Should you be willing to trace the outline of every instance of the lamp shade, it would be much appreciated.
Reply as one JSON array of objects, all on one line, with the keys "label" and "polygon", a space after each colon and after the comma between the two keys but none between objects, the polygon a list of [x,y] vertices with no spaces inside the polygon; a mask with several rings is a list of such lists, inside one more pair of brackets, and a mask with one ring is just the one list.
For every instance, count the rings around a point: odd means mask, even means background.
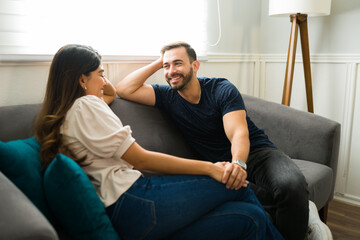
[{"label": "lamp shade", "polygon": [[269,0],[269,16],[288,16],[291,14],[295,14],[299,13],[306,14],[310,16],[322,16],[330,14],[331,4],[331,0]]}]

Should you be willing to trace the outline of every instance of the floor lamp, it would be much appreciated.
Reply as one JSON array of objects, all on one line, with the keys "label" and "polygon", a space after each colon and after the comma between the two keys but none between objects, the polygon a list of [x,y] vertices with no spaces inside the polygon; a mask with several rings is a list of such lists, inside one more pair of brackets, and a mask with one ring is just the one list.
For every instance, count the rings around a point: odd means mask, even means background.
[{"label": "floor lamp", "polygon": [[313,105],[312,84],[310,62],[310,56],[308,36],[307,17],[310,16],[322,16],[330,14],[331,0],[269,0],[269,16],[290,16],[290,20],[292,24],[291,29],[290,39],[287,59],[287,63],[283,91],[282,104],[289,106],[290,105],[295,59],[298,34],[298,29],[300,29],[300,36],[304,71],[307,102],[308,111],[314,113]]}]

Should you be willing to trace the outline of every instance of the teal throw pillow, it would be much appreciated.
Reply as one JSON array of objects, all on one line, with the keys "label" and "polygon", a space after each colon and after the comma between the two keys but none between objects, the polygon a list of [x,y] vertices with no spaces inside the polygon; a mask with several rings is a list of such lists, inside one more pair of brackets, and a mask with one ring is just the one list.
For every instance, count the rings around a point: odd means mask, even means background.
[{"label": "teal throw pillow", "polygon": [[28,138],[28,139],[5,142],[0,141],[0,170],[14,183],[51,222],[53,222],[53,217],[46,201],[42,185],[43,180],[42,173],[42,165],[39,156],[40,145],[35,138]]},{"label": "teal throw pillow", "polygon": [[113,227],[104,207],[91,182],[83,170],[76,162],[62,154],[57,154],[52,162],[45,171],[44,176],[44,189],[46,198],[57,220],[64,228],[71,237],[75,239],[119,239],[118,235]]}]

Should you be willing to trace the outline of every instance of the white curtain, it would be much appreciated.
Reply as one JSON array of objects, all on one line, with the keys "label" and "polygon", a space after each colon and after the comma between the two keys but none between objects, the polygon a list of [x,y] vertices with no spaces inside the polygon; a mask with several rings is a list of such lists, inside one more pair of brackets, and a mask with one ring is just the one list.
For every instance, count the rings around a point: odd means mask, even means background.
[{"label": "white curtain", "polygon": [[206,34],[207,0],[201,0],[96,0],[0,0],[0,55],[9,54],[52,55],[63,45],[71,43],[90,45],[104,55],[137,55],[144,56],[153,55],[157,56],[161,47],[165,44],[175,41],[185,41],[191,44],[200,55],[205,53],[207,41]]}]

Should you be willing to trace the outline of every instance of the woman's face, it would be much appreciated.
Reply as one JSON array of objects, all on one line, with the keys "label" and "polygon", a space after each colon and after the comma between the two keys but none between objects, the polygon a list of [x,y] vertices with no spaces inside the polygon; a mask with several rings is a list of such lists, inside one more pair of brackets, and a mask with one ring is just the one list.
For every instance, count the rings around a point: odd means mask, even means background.
[{"label": "woman's face", "polygon": [[94,95],[102,99],[103,99],[104,89],[108,82],[104,74],[104,70],[102,65],[100,65],[95,71],[91,72],[89,76],[82,75],[80,82],[81,85],[85,90],[86,95]]}]

